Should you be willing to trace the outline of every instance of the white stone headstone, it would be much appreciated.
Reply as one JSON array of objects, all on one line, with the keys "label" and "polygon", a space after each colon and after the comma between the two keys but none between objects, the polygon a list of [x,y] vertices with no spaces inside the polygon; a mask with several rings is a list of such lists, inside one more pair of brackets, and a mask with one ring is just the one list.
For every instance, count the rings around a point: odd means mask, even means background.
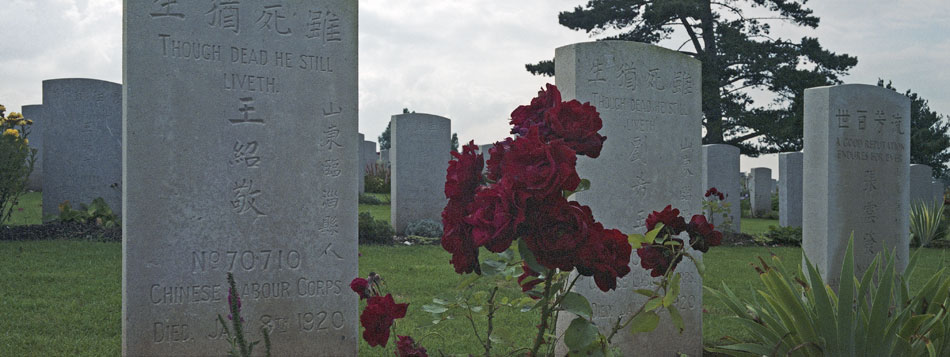
[{"label": "white stone headstone", "polygon": [[[741,232],[740,180],[740,151],[738,147],[724,144],[703,145],[703,152],[702,189],[707,190],[714,187],[727,198],[723,201],[729,204],[732,223],[728,230],[735,232]],[[726,228],[721,225],[721,217],[707,217],[717,230],[722,230]],[[708,200],[713,198],[709,196]]]},{"label": "white stone headstone", "polygon": [[[268,326],[275,356],[306,355],[357,355],[358,300],[346,285],[357,275],[358,114],[357,109],[357,1],[342,0],[258,2],[156,1],[125,0],[124,5],[124,176],[125,219],[123,223],[123,262],[122,355],[224,355],[230,347],[216,318],[228,315],[226,272],[233,272],[243,307],[244,329],[250,341],[261,339],[260,327]],[[254,351],[263,353],[263,342]]]},{"label": "white stone headstone", "polygon": [[38,191],[42,190],[43,173],[42,166],[43,127],[45,123],[42,112],[42,105],[24,105],[21,110],[24,118],[34,121],[30,127],[29,144],[30,147],[37,150],[36,152],[33,170],[29,176],[27,188],[34,191]]},{"label": "white stone headstone", "polygon": [[751,169],[751,173],[749,185],[751,213],[753,217],[767,217],[771,212],[771,198],[772,188],[771,169],[759,167]]},{"label": "white stone headstone", "polygon": [[446,157],[451,151],[451,125],[449,119],[440,116],[418,113],[393,115],[391,123],[391,221],[396,234],[403,234],[408,224],[425,218],[441,223],[441,213],[448,201],[444,193],[446,173],[449,161]]},{"label": "white stone headstone", "polygon": [[[686,55],[654,45],[624,41],[599,41],[568,45],[556,49],[556,82],[564,100],[575,99],[595,105],[603,120],[601,134],[608,137],[599,158],[578,157],[577,168],[580,176],[591,181],[591,189],[577,194],[577,201],[591,207],[595,218],[607,228],[615,228],[627,233],[645,233],[645,220],[652,211],[659,211],[671,204],[682,211],[687,220],[694,214],[701,214],[702,172],[700,62]],[[647,351],[653,355],[702,354],[702,282],[692,262],[683,262],[678,271],[682,276],[680,295],[675,303],[684,319],[686,331],[680,334],[663,311],[660,326],[649,334],[632,335],[622,330],[613,341],[624,356]],[[644,297],[632,291],[639,288],[651,288],[654,280],[641,266],[635,251],[631,260],[632,272],[618,281],[617,291],[601,292],[590,278],[581,278],[574,290],[585,295],[592,305],[595,323],[606,333],[618,317],[629,316],[645,302]],[[562,330],[568,326],[572,317],[562,312],[558,325]],[[558,355],[566,351],[562,343]]]},{"label": "white stone headstone", "polygon": [[801,227],[802,223],[802,192],[803,178],[802,174],[803,166],[803,153],[798,152],[779,153],[779,177],[781,178],[779,192],[779,218],[780,226],[787,227]]},{"label": "white stone headstone", "polygon": [[932,189],[932,199],[937,202],[944,202],[944,194],[945,188],[943,182],[936,180],[938,181],[933,181],[931,185]]},{"label": "white stone headstone", "polygon": [[934,198],[934,186],[932,185],[933,177],[933,171],[930,166],[922,164],[911,164],[909,168],[909,177],[910,182],[909,189],[910,204],[917,204],[922,203],[929,205]]},{"label": "white stone headstone", "polygon": [[389,166],[390,160],[390,150],[386,149],[381,149],[379,155],[379,161],[384,164],[384,165]]},{"label": "white stone headstone", "polygon": [[81,204],[88,204],[101,196],[113,212],[122,215],[122,85],[105,81],[90,79],[72,78],[47,80],[43,81],[43,101],[42,116],[46,123],[42,124],[43,166],[43,217],[58,216],[60,204],[67,200],[73,208],[79,208]]},{"label": "white stone headstone", "polygon": [[856,273],[861,274],[866,270],[874,256],[885,248],[889,251],[896,249],[897,268],[902,272],[908,263],[909,205],[910,106],[908,97],[891,90],[871,85],[849,84],[805,89],[804,103],[804,176],[809,181],[803,188],[803,249],[806,255],[817,267],[825,279],[836,285],[849,237],[854,236]]},{"label": "white stone headstone", "polygon": [[362,160],[361,164],[364,166],[364,170],[367,175],[370,172],[365,170],[374,170],[376,163],[378,160],[378,155],[376,151],[376,143],[372,141],[367,141],[363,140],[362,143],[362,154],[361,156]]}]

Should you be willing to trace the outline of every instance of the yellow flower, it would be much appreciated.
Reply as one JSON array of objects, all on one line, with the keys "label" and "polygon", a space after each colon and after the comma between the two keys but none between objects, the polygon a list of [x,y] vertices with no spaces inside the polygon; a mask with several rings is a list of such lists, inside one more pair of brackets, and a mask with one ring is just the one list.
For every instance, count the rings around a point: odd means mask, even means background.
[{"label": "yellow flower", "polygon": [[33,125],[33,120],[31,120],[27,119],[26,122],[27,125]]},{"label": "yellow flower", "polygon": [[8,130],[4,131],[3,135],[11,135],[17,137],[19,137],[20,134],[18,130],[14,129],[6,129]]},{"label": "yellow flower", "polygon": [[17,112],[11,112],[8,116],[8,120],[11,120],[18,119],[22,118],[22,114],[21,114]]},{"label": "yellow flower", "polygon": [[27,121],[23,120],[20,120],[15,124],[21,126],[25,126],[27,125]]},{"label": "yellow flower", "polygon": [[29,143],[28,139],[24,138],[23,140],[25,145],[28,145]]},{"label": "yellow flower", "polygon": [[4,107],[1,103],[0,105],[0,112],[2,112],[6,111],[5,105]]}]

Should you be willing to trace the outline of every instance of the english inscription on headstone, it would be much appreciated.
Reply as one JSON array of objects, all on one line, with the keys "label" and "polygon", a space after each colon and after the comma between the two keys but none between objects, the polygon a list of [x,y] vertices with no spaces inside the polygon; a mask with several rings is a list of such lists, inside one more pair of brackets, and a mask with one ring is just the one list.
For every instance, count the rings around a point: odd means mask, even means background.
[{"label": "english inscription on headstone", "polygon": [[[725,195],[725,200],[721,202],[729,204],[729,214],[732,222],[728,228],[724,226],[720,215],[706,217],[715,225],[717,230],[723,230],[727,229],[733,232],[741,232],[740,179],[740,151],[738,147],[724,144],[703,145],[703,165],[702,176],[703,182],[702,187],[705,191],[713,187]],[[710,200],[714,197],[708,197],[704,199]]]},{"label": "english inscription on headstone", "polygon": [[125,153],[124,179],[126,215],[123,225],[123,267],[122,352],[126,356],[223,355],[230,348],[217,316],[228,316],[226,272],[234,273],[248,340],[261,340],[260,328],[269,328],[275,356],[304,355],[357,355],[358,301],[346,285],[357,275],[357,180],[358,176],[357,79],[357,0],[300,1],[124,1]]},{"label": "english inscription on headstone", "polygon": [[43,207],[43,217],[59,216],[59,205],[68,200],[73,209],[101,197],[115,213],[122,214],[122,85],[105,81],[90,79],[72,78],[48,80],[43,81],[43,96],[42,117],[46,122],[42,124],[43,166],[41,170],[44,174]]},{"label": "english inscription on headstone", "polygon": [[426,219],[441,223],[441,213],[447,202],[444,191],[446,173],[449,161],[446,157],[451,151],[450,135],[451,125],[449,119],[440,116],[418,113],[393,115],[391,123],[391,158],[391,221],[396,234],[403,234],[408,224],[419,220]]},{"label": "english inscription on headstone", "polygon": [[802,223],[802,191],[803,179],[802,175],[803,165],[803,153],[799,152],[791,152],[779,154],[779,177],[781,178],[779,192],[779,216],[780,226],[787,227],[801,227]]},{"label": "english inscription on headstone", "polygon": [[[701,214],[702,180],[700,62],[688,56],[658,46],[626,41],[598,41],[565,46],[556,49],[556,82],[564,100],[575,99],[595,105],[603,120],[602,133],[608,138],[598,159],[578,158],[577,167],[580,177],[591,180],[591,189],[577,194],[578,202],[590,206],[596,219],[606,227],[619,229],[625,233],[645,233],[645,220],[650,213],[671,205],[681,210],[687,219],[693,214]],[[702,353],[702,282],[693,263],[684,262],[678,270],[682,275],[681,291],[676,303],[687,328],[681,335],[663,311],[660,325],[653,333],[633,335],[623,330],[613,341],[625,356],[649,351],[654,355],[664,356],[679,353],[698,355]],[[646,301],[633,290],[651,287],[654,280],[641,266],[635,251],[631,260],[632,273],[618,281],[617,291],[600,292],[591,278],[581,278],[575,287],[576,291],[586,296],[593,309],[594,321],[604,333],[620,317],[628,317]],[[572,317],[562,312],[558,325],[562,330],[568,326]],[[558,355],[567,351],[562,343]]]},{"label": "english inscription on headstone", "polygon": [[805,89],[804,103],[804,177],[808,177],[808,184],[803,186],[803,250],[825,278],[835,286],[849,237],[854,236],[856,273],[861,274],[866,270],[874,256],[886,248],[889,252],[895,248],[898,269],[902,272],[908,263],[910,123],[910,103],[906,96],[884,88],[870,85],[850,84]]},{"label": "english inscription on headstone", "polygon": [[28,184],[27,188],[34,191],[38,191],[42,190],[42,182],[43,172],[42,168],[43,144],[43,127],[45,123],[42,113],[42,105],[26,105],[22,107],[22,114],[24,118],[34,121],[30,127],[29,144],[30,147],[37,150],[33,170],[28,179]]}]

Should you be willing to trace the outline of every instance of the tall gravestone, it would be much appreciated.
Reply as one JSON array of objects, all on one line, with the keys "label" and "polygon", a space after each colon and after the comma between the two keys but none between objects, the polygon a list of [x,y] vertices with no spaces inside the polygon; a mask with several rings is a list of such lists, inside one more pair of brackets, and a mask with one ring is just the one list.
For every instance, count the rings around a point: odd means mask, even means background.
[{"label": "tall gravestone", "polygon": [[483,155],[483,159],[485,163],[484,167],[483,168],[483,172],[487,172],[488,168],[487,163],[490,158],[490,149],[494,146],[493,142],[492,144],[487,144],[479,145],[479,153]]},{"label": "tall gravestone", "polygon": [[365,140],[361,142],[362,147],[361,164],[364,168],[364,175],[370,173],[365,170],[375,170],[375,167],[378,157],[376,150],[376,143],[372,141],[367,141]]},{"label": "tall gravestone", "polygon": [[751,214],[755,217],[764,217],[769,215],[771,211],[771,194],[772,190],[771,168],[752,168],[749,186]]},{"label": "tall gravestone", "polygon": [[221,355],[230,348],[217,318],[228,314],[227,271],[234,274],[249,340],[259,340],[262,325],[270,329],[274,355],[357,355],[358,302],[346,284],[357,275],[357,181],[358,174],[357,97],[357,0],[253,2],[124,1],[125,150],[124,155],[125,218],[123,222],[123,355]]},{"label": "tall gravestone", "polygon": [[389,149],[385,149],[381,148],[379,150],[379,162],[386,166],[387,167],[389,167]]},{"label": "tall gravestone", "polygon": [[922,202],[929,205],[934,197],[934,187],[932,184],[933,178],[932,169],[930,166],[921,164],[911,164],[909,168],[909,178],[910,182],[909,189],[909,200],[912,205]]},{"label": "tall gravestone", "polygon": [[944,194],[945,188],[943,182],[939,180],[931,182],[932,192],[932,199],[937,202],[944,202]]},{"label": "tall gravestone", "polygon": [[392,204],[391,215],[391,222],[397,234],[403,234],[407,224],[426,218],[440,223],[442,211],[447,201],[444,192],[444,186],[448,162],[446,155],[451,152],[450,131],[450,120],[440,116],[418,113],[409,113],[392,116],[391,127],[391,200]]},{"label": "tall gravestone", "polygon": [[24,118],[34,121],[30,127],[29,142],[30,147],[37,150],[33,170],[28,179],[28,184],[27,188],[34,191],[38,191],[42,190],[42,182],[43,172],[42,168],[43,144],[43,127],[45,123],[42,112],[42,105],[24,105],[21,110]]},{"label": "tall gravestone", "polygon": [[808,185],[804,185],[803,248],[805,254],[817,267],[823,276],[836,286],[841,264],[849,238],[854,237],[856,272],[860,274],[868,267],[874,255],[886,248],[889,252],[896,248],[897,267],[902,272],[908,262],[909,203],[910,103],[906,96],[884,88],[870,85],[849,84],[805,89],[804,103],[804,177],[808,178]]},{"label": "tall gravestone", "polygon": [[358,192],[362,194],[365,192],[365,184],[366,168],[363,162],[364,154],[365,156],[364,150],[365,148],[363,144],[365,141],[365,135],[359,132],[358,137],[358,152],[357,161],[356,165],[358,166]]},{"label": "tall gravestone", "polygon": [[[701,214],[702,171],[700,62],[688,56],[653,45],[624,41],[600,41],[568,45],[556,49],[556,82],[564,100],[575,99],[595,105],[603,120],[602,134],[608,136],[599,159],[578,158],[577,166],[580,177],[591,180],[591,189],[577,194],[577,201],[591,207],[595,218],[607,228],[615,228],[627,233],[644,233],[646,216],[669,205],[679,209],[687,219],[693,214]],[[646,351],[662,356],[678,353],[697,355],[702,354],[702,282],[693,263],[684,262],[678,270],[682,275],[680,295],[675,303],[684,319],[686,330],[681,335],[663,311],[660,326],[649,334],[630,335],[627,329],[613,339],[624,356]],[[607,333],[618,317],[628,317],[645,302],[644,297],[635,293],[635,289],[652,288],[653,278],[641,267],[637,253],[632,253],[630,275],[618,281],[617,291],[600,292],[592,279],[584,277],[573,288],[591,302],[594,322]],[[563,312],[558,325],[562,330],[568,326],[572,317]],[[561,344],[559,354],[566,352]]]},{"label": "tall gravestone", "polygon": [[122,85],[105,81],[91,79],[70,78],[43,81],[43,96],[42,115],[45,122],[42,126],[43,177],[42,212],[45,217],[59,214],[58,206],[66,200],[75,208],[101,197],[116,214],[122,214]]},{"label": "tall gravestone", "polygon": [[779,192],[779,218],[780,226],[787,227],[801,227],[802,223],[802,210],[803,160],[804,154],[800,152],[779,153],[779,177],[781,178]]},{"label": "tall gravestone", "polygon": [[[725,203],[729,204],[729,214],[732,222],[728,229],[734,232],[741,232],[740,179],[740,151],[738,147],[724,144],[703,145],[702,187],[705,191],[714,187],[725,195]],[[720,215],[716,217],[708,217],[718,230],[728,228],[722,226],[722,219]],[[713,198],[709,196],[708,200]]]}]

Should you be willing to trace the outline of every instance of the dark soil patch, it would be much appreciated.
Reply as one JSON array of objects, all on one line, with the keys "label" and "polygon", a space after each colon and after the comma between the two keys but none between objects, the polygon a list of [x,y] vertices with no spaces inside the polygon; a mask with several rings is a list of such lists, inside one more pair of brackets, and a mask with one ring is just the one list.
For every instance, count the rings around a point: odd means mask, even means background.
[{"label": "dark soil patch", "polygon": [[57,240],[61,239],[78,240],[121,242],[122,236],[122,227],[104,228],[94,223],[84,223],[72,222],[66,223],[54,221],[38,225],[12,226],[4,226],[0,227],[0,241],[22,241],[45,240]]}]

